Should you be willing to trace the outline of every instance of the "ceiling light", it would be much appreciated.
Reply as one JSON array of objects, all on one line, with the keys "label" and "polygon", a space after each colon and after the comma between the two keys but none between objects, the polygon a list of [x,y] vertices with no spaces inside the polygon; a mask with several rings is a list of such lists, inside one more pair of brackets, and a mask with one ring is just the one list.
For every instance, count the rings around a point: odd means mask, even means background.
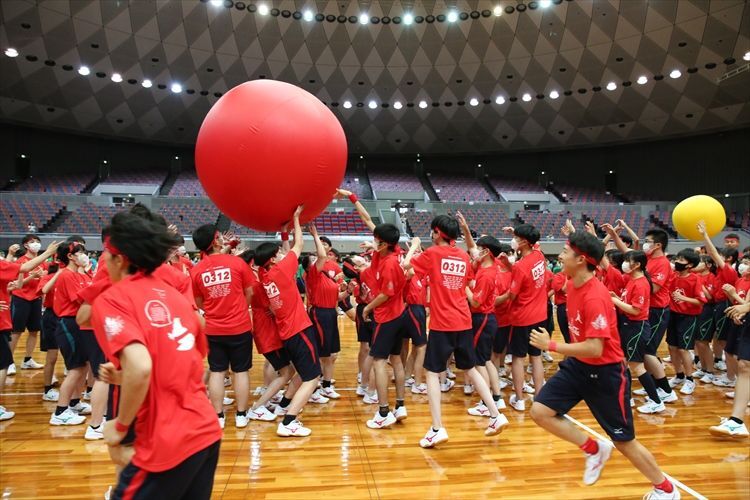
[{"label": "ceiling light", "polygon": [[123,80],[122,76],[118,73],[113,73],[111,77],[111,80],[116,83],[119,83],[123,81]]},{"label": "ceiling light", "polygon": [[152,87],[152,83],[151,80],[147,79],[144,79],[142,82],[142,86],[145,88],[150,88]]},{"label": "ceiling light", "polygon": [[540,0],[539,3],[539,7],[543,9],[549,8],[551,5],[551,0]]},{"label": "ceiling light", "polygon": [[610,82],[606,85],[606,89],[610,91],[613,91],[617,89],[617,86],[615,82]]},{"label": "ceiling light", "polygon": [[368,107],[371,109],[375,109],[377,108],[377,104],[374,100],[370,100],[368,104]]},{"label": "ceiling light", "polygon": [[7,48],[4,53],[5,53],[6,56],[13,58],[17,57],[19,55],[18,51],[14,48]]},{"label": "ceiling light", "polygon": [[499,5],[498,5],[494,7],[493,12],[495,16],[501,16],[503,11],[502,7]]},{"label": "ceiling light", "polygon": [[403,106],[401,102],[399,101],[395,101],[393,105],[394,109],[401,110]]},{"label": "ceiling light", "polygon": [[505,102],[505,98],[502,96],[497,96],[495,100],[496,104],[504,104]]},{"label": "ceiling light", "polygon": [[669,76],[673,79],[676,79],[682,76],[682,73],[677,69],[675,69],[671,71]]},{"label": "ceiling light", "polygon": [[641,85],[645,84],[648,82],[648,78],[646,76],[642,75],[637,79],[637,83]]},{"label": "ceiling light", "polygon": [[524,95],[523,93],[522,99],[524,102],[528,102],[531,101],[532,98],[530,94],[529,93],[525,93]]},{"label": "ceiling light", "polygon": [[305,10],[303,14],[303,19],[308,22],[313,20],[314,18],[313,12],[309,10]]},{"label": "ceiling light", "polygon": [[269,9],[267,5],[263,4],[262,4],[258,6],[258,10],[259,14],[264,15],[264,16],[269,14]]},{"label": "ceiling light", "polygon": [[363,25],[364,25],[368,24],[369,20],[369,16],[368,15],[363,13],[359,17],[359,23]]},{"label": "ceiling light", "polygon": [[458,14],[454,11],[450,11],[447,16],[448,23],[449,22],[456,22],[458,19]]},{"label": "ceiling light", "polygon": [[[746,61],[750,61],[750,51],[749,51],[744,54],[743,59]],[[6,50],[6,55],[9,55],[7,51]],[[8,49],[11,50],[15,50],[13,49]],[[12,57],[16,57],[14,56],[9,56]]]},{"label": "ceiling light", "polygon": [[480,103],[479,102],[477,98],[471,98],[469,102],[470,105],[472,106],[476,106]]},{"label": "ceiling light", "polygon": [[83,76],[86,76],[90,74],[90,69],[86,66],[80,66],[78,70],[78,73]]},{"label": "ceiling light", "polygon": [[419,107],[422,109],[424,109],[428,107],[427,101],[423,100],[419,102]]},{"label": "ceiling light", "polygon": [[409,13],[405,13],[403,17],[403,22],[405,25],[409,25],[413,24],[414,20],[414,18],[413,14]]},{"label": "ceiling light", "polygon": [[216,7],[221,7],[223,4],[223,0],[210,0],[211,5],[215,6]]},{"label": "ceiling light", "polygon": [[173,83],[170,88],[173,93],[178,93],[182,92],[182,88],[181,84],[177,83]]},{"label": "ceiling light", "polygon": [[559,96],[559,95],[558,91],[554,90],[549,93],[549,97],[554,100],[555,98],[556,100]]},{"label": "ceiling light", "polygon": [[347,100],[345,102],[344,100],[343,106],[345,109],[349,109],[352,108],[352,104],[351,101]]}]

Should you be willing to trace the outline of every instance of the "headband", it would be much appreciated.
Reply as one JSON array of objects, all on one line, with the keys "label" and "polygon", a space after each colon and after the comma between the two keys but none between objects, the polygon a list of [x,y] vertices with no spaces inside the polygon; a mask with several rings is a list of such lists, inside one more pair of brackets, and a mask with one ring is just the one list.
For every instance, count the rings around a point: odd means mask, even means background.
[{"label": "headband", "polygon": [[585,261],[590,264],[596,267],[597,267],[599,263],[595,259],[584,252],[577,247],[573,244],[569,242],[568,241],[568,246],[577,254],[583,257],[584,257]]}]

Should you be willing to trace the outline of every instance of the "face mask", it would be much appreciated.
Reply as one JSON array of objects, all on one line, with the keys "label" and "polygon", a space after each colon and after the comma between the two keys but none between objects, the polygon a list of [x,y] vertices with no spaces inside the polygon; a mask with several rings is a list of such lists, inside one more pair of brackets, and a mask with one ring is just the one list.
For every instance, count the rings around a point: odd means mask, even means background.
[{"label": "face mask", "polygon": [[738,265],[738,271],[740,275],[744,275],[749,272],[750,272],[750,264],[742,263]]},{"label": "face mask", "polygon": [[33,253],[38,253],[41,248],[41,243],[37,242],[33,242],[28,244],[28,249]]},{"label": "face mask", "polygon": [[76,260],[79,267],[84,267],[88,266],[89,262],[89,258],[87,254],[82,254],[77,256]]},{"label": "face mask", "polygon": [[177,254],[182,256],[186,254],[186,247],[184,246],[179,246],[177,250]]},{"label": "face mask", "polygon": [[682,272],[686,270],[688,266],[689,265],[685,263],[675,262],[674,265],[674,270],[678,272]]},{"label": "face mask", "polygon": [[629,261],[624,261],[622,265],[622,271],[627,274],[629,274],[632,270],[631,266]]},{"label": "face mask", "polygon": [[515,251],[517,251],[519,247],[519,244],[517,239],[513,238],[510,243],[511,248]]},{"label": "face mask", "polygon": [[652,252],[654,249],[654,244],[652,243],[644,243],[644,245],[642,247],[643,251],[648,254]]},{"label": "face mask", "polygon": [[508,257],[508,261],[512,264],[514,264],[516,261],[516,256],[514,255],[512,255]]}]

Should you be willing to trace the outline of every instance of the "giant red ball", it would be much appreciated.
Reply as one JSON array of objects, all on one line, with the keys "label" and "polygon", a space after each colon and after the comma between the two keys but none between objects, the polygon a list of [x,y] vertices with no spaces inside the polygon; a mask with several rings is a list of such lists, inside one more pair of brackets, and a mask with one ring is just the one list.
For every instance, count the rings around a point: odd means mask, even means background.
[{"label": "giant red ball", "polygon": [[344,131],[334,114],[312,94],[291,84],[270,80],[258,80],[237,85],[219,99],[205,117],[198,134],[195,156],[197,175],[208,196],[222,212],[235,222],[260,231],[276,231],[290,221],[297,205],[304,205],[301,222],[310,221],[326,208],[346,172],[347,146]]}]

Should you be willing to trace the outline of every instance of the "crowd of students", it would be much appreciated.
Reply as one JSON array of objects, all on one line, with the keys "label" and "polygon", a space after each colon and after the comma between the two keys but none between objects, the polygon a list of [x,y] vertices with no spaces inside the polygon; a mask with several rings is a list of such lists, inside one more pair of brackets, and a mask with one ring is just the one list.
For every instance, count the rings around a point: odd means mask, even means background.
[{"label": "crowd of students", "polygon": [[[197,498],[209,497],[227,410],[234,405],[234,426],[244,428],[253,420],[279,421],[276,431],[280,437],[305,437],[313,431],[299,420],[305,404],[322,404],[341,397],[335,387],[335,365],[340,349],[339,312],[354,320],[359,344],[356,394],[377,408],[366,427],[381,430],[408,419],[405,392],[427,395],[432,421],[418,445],[430,449],[450,439],[442,420],[441,394],[454,386],[452,365],[463,372],[465,394],[479,396],[467,414],[484,418],[484,436],[496,435],[509,425],[501,390],[512,383],[509,405],[517,412],[527,411],[540,427],[580,447],[586,457],[584,483],[596,483],[614,445],[587,437],[561,416],[583,400],[618,449],[654,484],[650,499],[679,498],[679,492],[660,470],[650,452],[636,441],[631,408],[647,414],[664,412],[666,405],[706,384],[735,389],[733,413],[709,430],[715,436],[748,437],[743,417],[750,395],[750,331],[744,319],[750,308],[750,248],[739,254],[736,239],[729,237],[718,251],[700,223],[705,246],[667,256],[668,234],[660,229],[650,229],[642,240],[622,221],[601,227],[602,240],[591,223],[578,230],[569,222],[561,229],[568,239],[552,274],[539,247],[540,231],[528,224],[505,228],[506,235],[473,237],[469,222],[459,213],[434,217],[428,248],[416,237],[404,250],[397,225],[375,223],[354,194],[340,188],[335,196],[349,199],[374,237],[359,253],[343,257],[310,225],[315,252],[304,255],[299,206],[279,242],[265,242],[252,250],[208,224],[194,230],[191,237],[202,258],[195,264],[185,257],[184,241],[163,217],[140,205],[115,215],[102,232],[103,251],[94,274],[83,238],[74,236],[41,252],[39,236],[30,233],[22,242],[23,256],[14,247],[0,263],[0,333],[0,387],[4,384],[20,335],[28,333],[22,369],[44,369],[42,400],[56,402],[50,425],[81,425],[88,419],[84,439],[106,441],[119,475],[113,498],[137,491],[148,497],[167,491],[189,491]],[[249,395],[253,347],[265,358],[262,388],[254,402]],[[545,382],[543,363],[552,352],[564,356],[556,373]],[[665,335],[675,376],[668,378],[658,351]],[[66,374],[58,390],[54,389],[58,352],[63,356]],[[39,332],[45,365],[31,359]],[[631,398],[631,373],[642,386],[632,396],[646,396],[642,405]],[[555,310],[561,338],[552,338]],[[0,405],[0,421],[15,415]],[[233,385],[235,400],[226,397],[225,386]]]}]

